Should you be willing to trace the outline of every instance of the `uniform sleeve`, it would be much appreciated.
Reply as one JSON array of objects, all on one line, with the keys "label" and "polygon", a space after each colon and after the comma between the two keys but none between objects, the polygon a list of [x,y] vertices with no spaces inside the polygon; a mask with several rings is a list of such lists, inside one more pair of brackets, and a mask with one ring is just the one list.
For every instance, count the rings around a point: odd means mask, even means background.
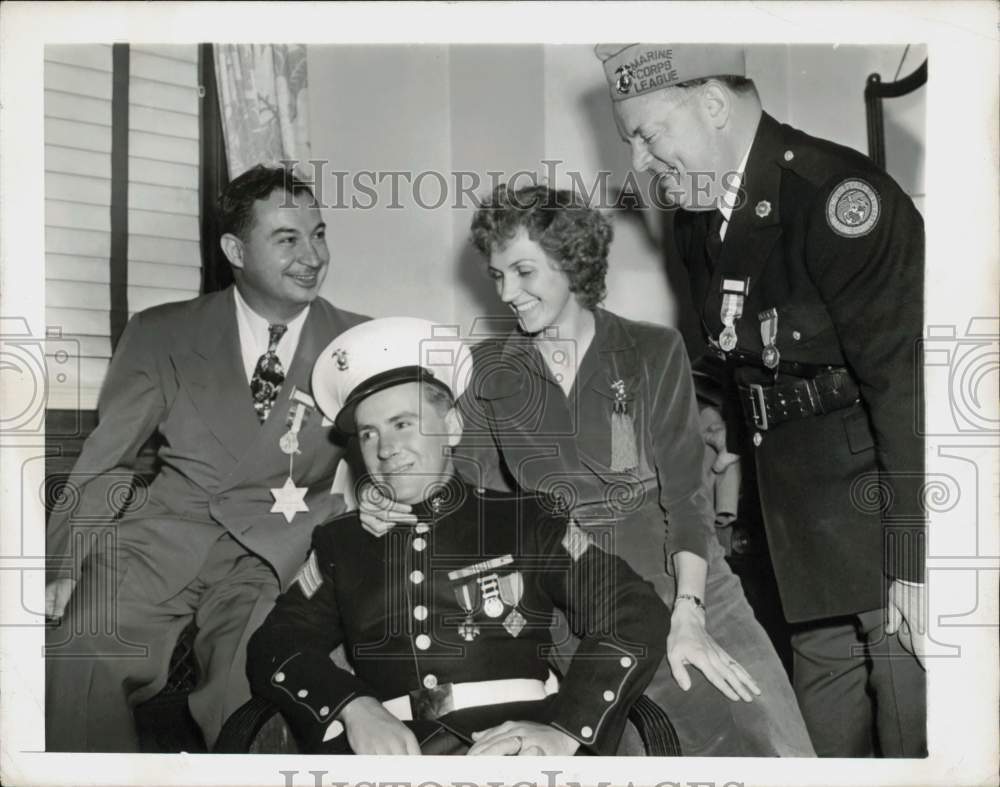
[{"label": "uniform sleeve", "polygon": [[98,405],[98,425],[88,437],[70,476],[78,502],[71,510],[53,512],[48,524],[48,553],[54,558],[71,558],[74,576],[86,555],[82,553],[69,555],[71,518],[78,518],[89,522],[102,521],[112,525],[119,512],[108,503],[115,497],[110,490],[132,476],[132,471],[140,449],[151,436],[163,417],[167,406],[162,377],[157,366],[156,336],[140,312],[129,321],[117,346],[101,389]]},{"label": "uniform sleeve", "polygon": [[924,581],[924,514],[921,502],[924,467],[922,409],[916,380],[920,369],[919,342],[923,329],[924,235],[922,218],[906,195],[892,181],[853,178],[872,189],[877,215],[871,228],[857,234],[831,211],[831,200],[836,208],[838,187],[846,182],[842,177],[828,182],[820,191],[811,212],[807,244],[807,265],[835,324],[847,363],[858,383],[872,429],[879,472],[878,483],[883,496],[884,570],[888,576],[911,581]]},{"label": "uniform sleeve", "polygon": [[643,581],[622,559],[601,550],[574,521],[550,516],[543,519],[536,530],[540,554],[546,558],[540,581],[555,605],[566,614],[570,629],[581,640],[549,711],[547,721],[598,755],[615,755],[630,708],[646,688],[664,656],[670,613],[649,583]]},{"label": "uniform sleeve", "polygon": [[320,746],[327,728],[350,701],[359,696],[376,696],[366,683],[334,663],[330,654],[344,639],[334,582],[335,567],[321,526],[314,531],[312,551],[287,591],[280,595],[272,611],[250,639],[247,656],[247,674],[252,692],[275,703],[307,750],[315,750]]},{"label": "uniform sleeve", "polygon": [[705,447],[703,442],[690,364],[678,334],[670,332],[671,342],[662,349],[662,360],[645,365],[646,385],[651,394],[650,401],[651,416],[649,425],[659,489],[659,501],[666,514],[668,524],[667,559],[677,551],[689,551],[707,560],[709,539],[713,537],[714,516],[712,506],[703,482],[702,471]]}]

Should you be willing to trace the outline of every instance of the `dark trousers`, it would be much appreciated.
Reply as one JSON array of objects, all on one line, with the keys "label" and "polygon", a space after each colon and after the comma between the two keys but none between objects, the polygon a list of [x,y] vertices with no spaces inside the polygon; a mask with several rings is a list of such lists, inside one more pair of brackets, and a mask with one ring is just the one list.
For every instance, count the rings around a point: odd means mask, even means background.
[{"label": "dark trousers", "polygon": [[812,741],[819,756],[842,757],[926,757],[926,674],[914,657],[902,648],[897,637],[884,635],[884,611],[880,609],[851,616],[798,626],[793,630],[794,686]]},{"label": "dark trousers", "polygon": [[155,696],[165,685],[171,653],[181,632],[193,618],[199,628],[193,646],[201,678],[187,701],[210,749],[226,717],[251,697],[244,667],[247,640],[266,615],[278,593],[278,582],[269,566],[226,533],[213,545],[194,580],[173,597],[160,601],[146,596],[150,572],[165,570],[125,547],[89,557],[59,626],[46,632],[46,751],[138,752],[139,748],[133,715],[135,706]]}]

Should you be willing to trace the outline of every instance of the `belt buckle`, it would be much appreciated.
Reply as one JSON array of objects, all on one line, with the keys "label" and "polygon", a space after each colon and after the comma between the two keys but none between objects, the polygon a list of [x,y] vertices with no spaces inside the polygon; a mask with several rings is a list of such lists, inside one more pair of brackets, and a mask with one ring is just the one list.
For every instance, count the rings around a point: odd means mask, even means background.
[{"label": "belt buckle", "polygon": [[434,720],[455,710],[452,687],[451,683],[437,685],[433,688],[422,688],[409,692],[410,703],[413,720]]},{"label": "belt buckle", "polygon": [[755,426],[760,429],[766,431],[769,426],[763,389],[762,385],[750,383],[749,387],[751,394],[751,403],[753,411],[753,418]]}]

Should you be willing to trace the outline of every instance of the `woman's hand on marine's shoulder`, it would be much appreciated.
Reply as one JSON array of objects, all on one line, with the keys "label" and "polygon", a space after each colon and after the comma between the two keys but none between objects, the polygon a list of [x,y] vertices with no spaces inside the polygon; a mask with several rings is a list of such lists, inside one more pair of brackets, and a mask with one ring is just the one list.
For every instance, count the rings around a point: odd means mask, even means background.
[{"label": "woman's hand on marine's shoulder", "polygon": [[417,521],[411,506],[397,502],[384,495],[377,485],[367,482],[360,488],[358,497],[359,507],[359,517],[364,529],[376,536],[380,537],[397,524],[413,524]]}]

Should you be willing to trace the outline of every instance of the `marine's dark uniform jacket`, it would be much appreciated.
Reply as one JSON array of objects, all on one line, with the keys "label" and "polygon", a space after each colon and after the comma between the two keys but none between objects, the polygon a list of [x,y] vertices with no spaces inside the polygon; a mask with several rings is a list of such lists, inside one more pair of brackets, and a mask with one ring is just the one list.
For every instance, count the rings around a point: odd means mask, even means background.
[{"label": "marine's dark uniform jacket", "polygon": [[[307,750],[318,749],[328,727],[345,705],[363,694],[385,701],[435,686],[516,678],[547,680],[550,666],[544,657],[554,608],[562,608],[581,644],[556,694],[540,700],[457,710],[438,717],[437,722],[471,743],[470,733],[511,719],[549,722],[595,753],[614,754],[630,706],[647,685],[664,654],[670,616],[654,592],[619,559],[590,544],[583,532],[539,497],[479,491],[454,478],[428,501],[413,507],[420,523],[414,527],[397,526],[379,539],[363,529],[356,514],[347,514],[315,529],[310,559],[249,644],[248,673],[253,691],[277,703]],[[333,665],[328,654],[344,641],[355,675]]]},{"label": "marine's dark uniform jacket", "polygon": [[[888,175],[858,152],[805,134],[762,114],[743,177],[743,204],[733,212],[719,257],[713,266],[705,249],[708,214],[678,213],[674,229],[678,248],[689,271],[694,299],[707,337],[714,342],[723,331],[721,279],[749,279],[749,292],[737,328],[738,346],[712,373],[724,392],[732,451],[755,456],[766,529],[785,612],[794,623],[883,607],[885,578],[923,581],[923,513],[920,503],[924,445],[920,436],[921,408],[916,386],[923,318],[924,223],[911,201]],[[802,406],[826,411],[763,427],[747,422],[746,431],[734,430],[734,412],[754,410],[752,384],[783,385],[816,375],[837,407],[815,406],[819,392],[800,388]],[[778,375],[762,366],[761,311],[777,309]],[[829,368],[847,370],[831,378]]]}]

